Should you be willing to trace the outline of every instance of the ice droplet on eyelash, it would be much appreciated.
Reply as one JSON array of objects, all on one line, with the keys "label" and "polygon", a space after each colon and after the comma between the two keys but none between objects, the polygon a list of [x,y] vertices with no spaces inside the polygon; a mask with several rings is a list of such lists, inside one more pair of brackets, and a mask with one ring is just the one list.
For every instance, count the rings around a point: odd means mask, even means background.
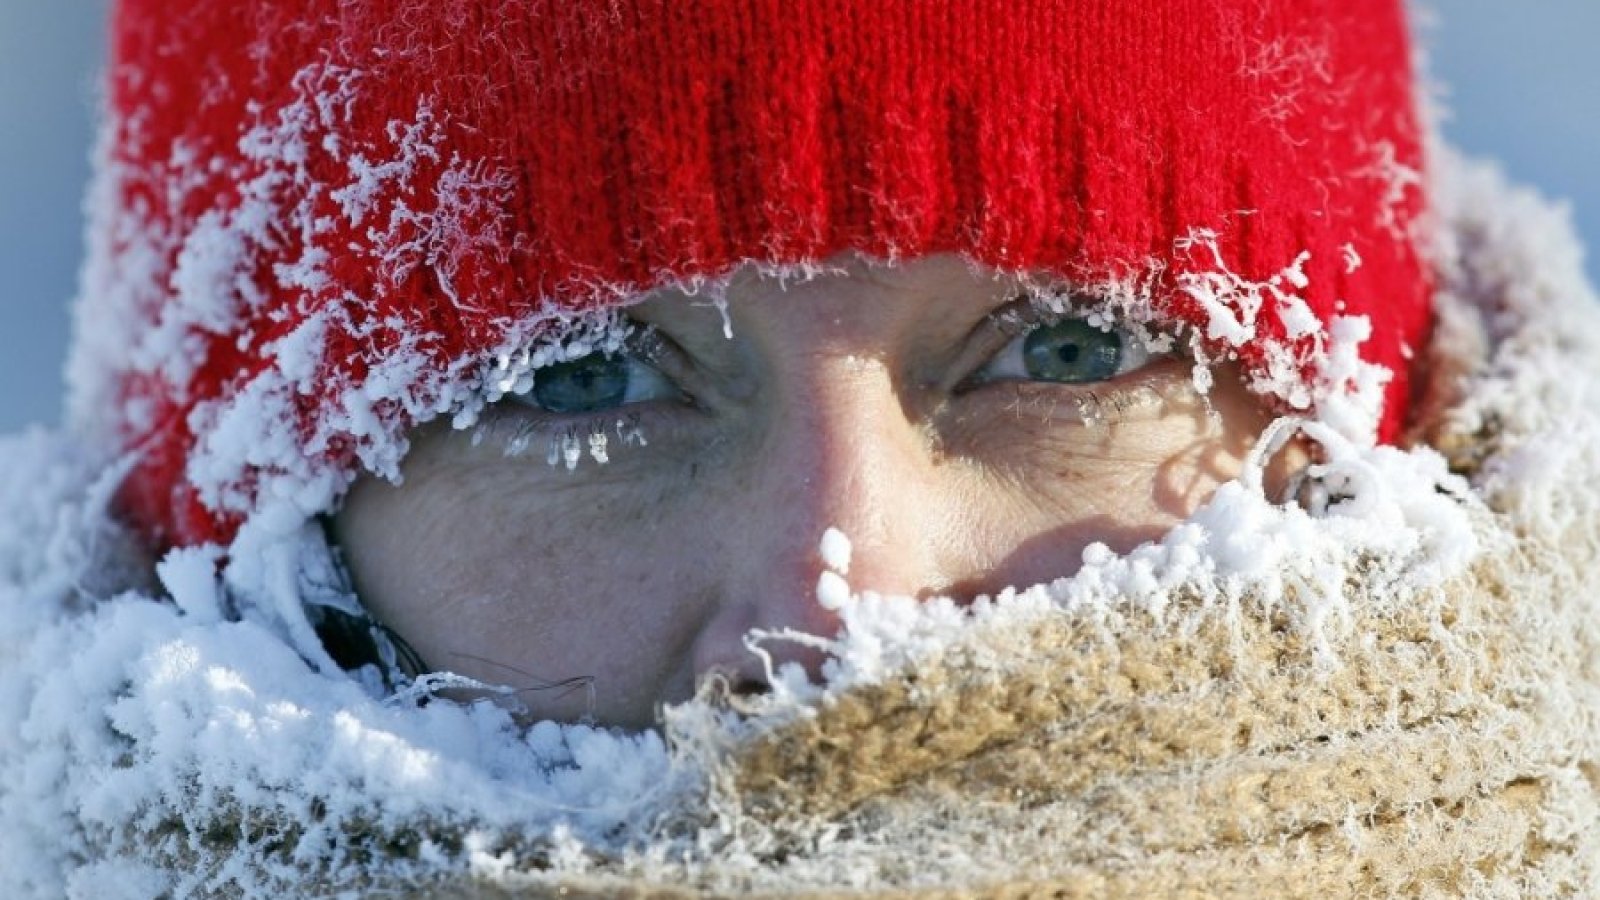
[{"label": "ice droplet on eyelash", "polygon": [[575,470],[582,456],[582,448],[580,442],[575,435],[569,433],[562,436],[562,448],[565,464],[568,471]]},{"label": "ice droplet on eyelash", "polygon": [[829,570],[821,573],[817,585],[816,592],[818,604],[827,610],[836,611],[843,608],[848,602],[851,595],[849,585],[839,573]]},{"label": "ice droplet on eyelash", "polygon": [[1102,407],[1102,401],[1098,395],[1092,393],[1076,400],[1077,412],[1081,422],[1084,426],[1092,428],[1099,427],[1105,423],[1105,416]]},{"label": "ice droplet on eyelash", "polygon": [[602,431],[597,429],[589,434],[589,454],[597,463],[604,464],[609,461],[607,444],[608,440],[606,434]]},{"label": "ice droplet on eyelash", "polygon": [[582,456],[583,446],[575,434],[568,432],[550,439],[547,451],[547,462],[551,467],[563,462],[568,471],[575,470]]},{"label": "ice droplet on eyelash", "polygon": [[642,447],[649,446],[641,428],[635,423],[630,423],[620,419],[616,423],[616,429],[618,438],[624,447],[637,446]]},{"label": "ice droplet on eyelash", "polygon": [[819,551],[825,566],[841,575],[847,575],[852,557],[852,545],[848,537],[836,527],[830,527],[824,532],[819,545]]}]

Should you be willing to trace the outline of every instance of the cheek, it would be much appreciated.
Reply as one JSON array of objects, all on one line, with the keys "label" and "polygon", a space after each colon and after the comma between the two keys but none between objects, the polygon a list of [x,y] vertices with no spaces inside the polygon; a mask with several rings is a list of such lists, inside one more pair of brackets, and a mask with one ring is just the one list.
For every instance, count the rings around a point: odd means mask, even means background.
[{"label": "cheek", "polygon": [[965,458],[973,475],[963,503],[973,511],[969,550],[975,585],[987,593],[1006,585],[1023,586],[1069,575],[1080,566],[1084,547],[1099,542],[1122,554],[1145,542],[1156,540],[1206,502],[1220,484],[1235,478],[1268,417],[1240,387],[1217,387],[1208,402],[1187,389],[1186,380],[1160,392],[1160,405],[1111,415],[1097,425],[1039,413],[1039,402],[1009,403],[1004,419],[973,420]]},{"label": "cheek", "polygon": [[362,599],[373,616],[404,637],[430,667],[518,688],[592,677],[597,708],[589,709],[587,693],[575,690],[557,702],[554,691],[537,691],[522,698],[539,715],[572,719],[592,714],[609,723],[646,725],[664,684],[685,695],[690,676],[675,670],[694,634],[696,598],[707,594],[668,537],[661,509],[646,509],[663,501],[645,485],[554,490],[551,483],[573,485],[575,474],[526,460],[438,464],[427,447],[417,447],[407,463],[404,487],[366,481],[355,488],[333,524]]}]

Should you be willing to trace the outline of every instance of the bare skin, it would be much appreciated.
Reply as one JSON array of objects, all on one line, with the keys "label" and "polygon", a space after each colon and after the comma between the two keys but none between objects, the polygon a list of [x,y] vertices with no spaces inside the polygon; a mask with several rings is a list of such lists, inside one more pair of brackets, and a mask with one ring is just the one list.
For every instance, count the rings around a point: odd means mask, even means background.
[{"label": "bare skin", "polygon": [[[587,676],[593,691],[549,690],[521,693],[533,716],[640,728],[654,725],[659,705],[691,697],[699,676],[719,670],[745,691],[764,686],[763,668],[741,640],[752,627],[834,634],[837,618],[817,602],[820,536],[834,526],[854,543],[850,585],[883,593],[966,598],[1070,575],[1093,541],[1122,552],[1161,536],[1234,476],[1270,416],[1226,371],[1206,399],[1194,391],[1189,360],[1123,351],[1116,371],[1103,378],[1085,369],[1077,347],[1050,358],[1046,377],[1021,362],[1026,336],[1058,320],[1015,320],[1037,314],[1007,279],[974,274],[955,256],[931,256],[884,269],[849,256],[846,273],[786,285],[746,269],[728,289],[729,340],[720,309],[664,291],[627,310],[644,328],[626,396],[577,413],[540,407],[551,386],[496,404],[478,436],[437,423],[418,430],[398,486],[370,479],[357,483],[332,526],[371,614],[406,639],[430,667],[516,688]],[[551,438],[570,431],[607,431],[606,463],[584,456],[574,469],[546,459]],[[774,642],[773,656],[818,669],[816,652]],[[649,443],[628,445],[617,436],[635,428]]]}]

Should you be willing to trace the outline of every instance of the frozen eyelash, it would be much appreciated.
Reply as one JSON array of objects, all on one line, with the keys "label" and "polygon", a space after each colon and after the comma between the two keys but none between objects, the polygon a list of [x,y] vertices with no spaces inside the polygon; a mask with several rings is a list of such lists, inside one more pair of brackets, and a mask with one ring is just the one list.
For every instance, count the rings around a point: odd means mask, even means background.
[{"label": "frozen eyelash", "polygon": [[471,440],[475,447],[488,441],[499,442],[503,457],[512,458],[528,457],[543,438],[546,464],[574,470],[586,456],[600,464],[610,463],[614,447],[648,447],[642,414],[631,412],[621,416],[595,416],[582,423],[541,421],[524,417],[488,417],[475,427]]},{"label": "frozen eyelash", "polygon": [[575,470],[585,455],[602,465],[609,463],[613,437],[619,446],[649,446],[642,427],[642,417],[636,412],[625,416],[612,418],[596,417],[582,424],[570,424],[553,430],[546,443],[546,463],[551,466],[564,465],[568,471]]}]

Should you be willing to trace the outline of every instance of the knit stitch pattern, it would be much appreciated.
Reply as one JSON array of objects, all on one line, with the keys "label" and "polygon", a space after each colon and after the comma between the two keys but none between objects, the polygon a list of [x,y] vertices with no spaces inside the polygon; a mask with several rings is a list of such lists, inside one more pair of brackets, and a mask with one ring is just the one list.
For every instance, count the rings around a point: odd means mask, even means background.
[{"label": "knit stitch pattern", "polygon": [[[142,455],[125,497],[131,514],[164,545],[227,539],[260,501],[318,483],[303,503],[315,512],[361,467],[386,473],[409,426],[458,406],[478,362],[586,309],[614,305],[657,286],[718,276],[744,260],[813,264],[848,248],[887,259],[956,251],[993,268],[1053,272],[1088,291],[1138,284],[1172,325],[1189,324],[1215,355],[1240,357],[1264,384],[1292,371],[1315,379],[1336,314],[1367,315],[1373,328],[1361,356],[1391,370],[1378,435],[1393,440],[1406,416],[1409,353],[1426,340],[1428,286],[1417,248],[1422,160],[1403,13],[1393,0],[1169,0],[1052,0],[1020,4],[956,0],[713,0],[691,4],[652,0],[273,0],[245,5],[208,0],[122,0],[115,13],[110,127],[100,189],[110,210],[94,224],[80,320],[99,323],[73,357],[73,419]],[[1294,294],[1295,304],[1229,311],[1246,329],[1229,338],[1201,291],[1179,289],[1184,275],[1220,271]],[[241,436],[228,423],[265,416],[275,427]],[[1302,408],[1311,401],[1286,389],[1274,401]]]}]

